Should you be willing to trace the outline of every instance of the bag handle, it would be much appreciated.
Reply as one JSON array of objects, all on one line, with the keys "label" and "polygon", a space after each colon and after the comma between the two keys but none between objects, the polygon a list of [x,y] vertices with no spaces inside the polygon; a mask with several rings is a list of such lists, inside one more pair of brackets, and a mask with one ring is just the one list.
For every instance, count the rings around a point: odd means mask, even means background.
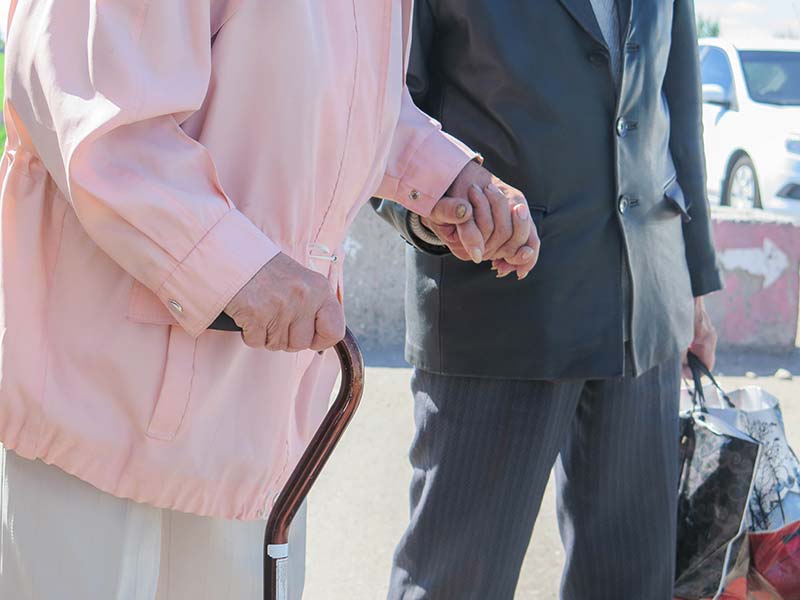
[{"label": "bag handle", "polygon": [[687,358],[694,382],[694,391],[692,398],[695,409],[704,413],[708,412],[702,384],[702,376],[707,377],[720,394],[728,408],[736,408],[734,404],[713,375],[710,370],[696,354],[688,352]]}]

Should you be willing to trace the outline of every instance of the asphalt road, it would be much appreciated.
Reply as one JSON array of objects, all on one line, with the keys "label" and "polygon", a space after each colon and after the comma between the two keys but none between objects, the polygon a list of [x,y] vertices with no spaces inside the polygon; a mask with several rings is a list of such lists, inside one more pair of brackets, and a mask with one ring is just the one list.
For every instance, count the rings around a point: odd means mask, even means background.
[{"label": "asphalt road", "polygon": [[[386,597],[389,569],[394,546],[404,530],[408,514],[407,487],[411,471],[405,456],[413,434],[411,400],[408,391],[409,369],[392,366],[368,367],[365,397],[360,411],[312,493],[309,513],[307,577],[305,599],[310,600],[380,600]],[[800,356],[783,357],[735,355],[723,357],[720,371],[733,375],[722,377],[723,386],[730,390],[745,385],[759,385],[781,398],[789,436],[795,448],[800,452],[800,380],[787,381],[768,376],[779,367],[786,367],[800,375]],[[552,485],[548,490],[522,571],[516,598],[524,600],[556,600],[563,557],[555,520],[554,498]],[[380,358],[369,363],[383,365],[398,365],[400,360]],[[761,375],[758,379],[743,377],[749,369]]]}]

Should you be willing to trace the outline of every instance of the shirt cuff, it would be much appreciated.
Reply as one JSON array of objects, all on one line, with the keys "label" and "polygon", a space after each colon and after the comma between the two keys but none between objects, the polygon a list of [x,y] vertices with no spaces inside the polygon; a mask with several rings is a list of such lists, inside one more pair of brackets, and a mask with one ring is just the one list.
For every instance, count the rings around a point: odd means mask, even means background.
[{"label": "shirt cuff", "polygon": [[446,244],[432,231],[427,228],[422,222],[420,216],[412,212],[408,212],[408,227],[412,235],[419,240],[429,245],[438,246],[445,246]]},{"label": "shirt cuff", "polygon": [[466,165],[473,160],[482,161],[482,157],[457,139],[438,129],[433,129],[422,141],[417,149],[413,153],[400,179],[393,182],[396,187],[389,197],[413,212],[426,217],[430,215],[434,207],[447,191]]},{"label": "shirt cuff", "polygon": [[159,299],[166,305],[181,327],[195,338],[204,332],[236,295],[255,275],[260,269],[280,252],[280,248],[238,210],[232,209],[225,214],[175,269],[156,292]]}]

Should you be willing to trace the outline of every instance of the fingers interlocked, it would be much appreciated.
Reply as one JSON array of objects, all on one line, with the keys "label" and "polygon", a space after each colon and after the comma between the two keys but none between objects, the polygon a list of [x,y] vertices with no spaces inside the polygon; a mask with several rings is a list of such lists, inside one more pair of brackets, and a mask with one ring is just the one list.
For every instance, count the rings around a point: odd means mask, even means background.
[{"label": "fingers interlocked", "polygon": [[[471,186],[468,194],[474,217],[474,222],[484,241],[482,258],[493,261],[494,266],[502,266],[503,271],[499,275],[504,276],[516,270],[520,279],[524,278],[534,267],[538,259],[540,242],[526,200],[512,188],[507,196],[494,182],[482,189],[475,185]],[[474,235],[474,232],[461,225],[457,228],[463,246],[467,246],[463,235]]]},{"label": "fingers interlocked", "polygon": [[519,191],[495,179],[482,187],[476,183],[469,185],[463,198],[463,191],[457,196],[445,196],[434,208],[429,218],[423,221],[450,249],[455,256],[462,260],[471,260],[477,264],[489,259],[501,278],[515,271],[521,280],[534,268],[539,256],[540,241],[525,198]]}]

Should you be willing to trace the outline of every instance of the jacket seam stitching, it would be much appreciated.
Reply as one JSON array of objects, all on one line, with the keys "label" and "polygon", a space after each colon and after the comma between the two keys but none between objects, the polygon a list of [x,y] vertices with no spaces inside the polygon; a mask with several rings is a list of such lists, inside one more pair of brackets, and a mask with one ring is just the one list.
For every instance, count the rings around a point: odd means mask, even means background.
[{"label": "jacket seam stitching", "polygon": [[345,170],[345,164],[351,151],[353,113],[356,102],[356,95],[358,84],[361,78],[361,35],[355,2],[351,2],[355,42],[354,55],[355,62],[346,123],[346,130],[344,143],[332,194],[315,234],[315,240],[321,235],[341,189],[340,187]]},{"label": "jacket seam stitching", "polygon": [[[143,76],[140,75],[139,80],[140,97],[133,113],[132,121],[138,121],[146,101],[147,93],[147,88]],[[150,9],[152,5],[152,0],[148,0],[143,8],[141,20],[137,34],[137,47],[141,45],[144,34],[145,24],[147,20]]]},{"label": "jacket seam stitching", "polygon": [[176,261],[176,263],[165,278],[160,282],[158,287],[155,292],[156,296],[160,293],[169,280],[172,279],[175,273],[189,258],[202,243],[206,240],[216,227],[220,224],[223,219],[231,213],[234,209],[229,209],[211,226],[204,233],[184,255],[181,259]]}]

